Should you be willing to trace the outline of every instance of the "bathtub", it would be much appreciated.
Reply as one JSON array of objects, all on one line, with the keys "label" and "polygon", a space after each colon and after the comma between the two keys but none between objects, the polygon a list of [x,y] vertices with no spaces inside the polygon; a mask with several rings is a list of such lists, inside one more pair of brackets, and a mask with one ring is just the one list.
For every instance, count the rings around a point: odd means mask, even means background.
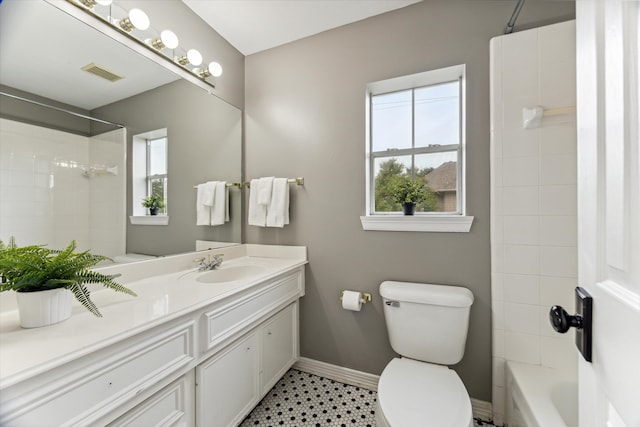
[{"label": "bathtub", "polygon": [[577,379],[574,373],[570,373],[559,370],[509,361],[506,365],[507,423],[508,427],[578,427],[578,396]]}]

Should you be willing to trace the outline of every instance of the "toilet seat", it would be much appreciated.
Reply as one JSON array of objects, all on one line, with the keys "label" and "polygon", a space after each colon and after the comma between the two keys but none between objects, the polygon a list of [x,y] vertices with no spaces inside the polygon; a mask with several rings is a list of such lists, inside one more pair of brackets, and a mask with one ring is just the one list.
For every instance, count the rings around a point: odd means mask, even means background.
[{"label": "toilet seat", "polygon": [[393,427],[443,426],[450,427],[466,427],[474,425],[471,404],[467,390],[458,375],[452,370],[445,366],[432,364],[404,358],[394,358],[385,368],[380,378],[378,386],[378,410],[382,410],[379,419]]}]

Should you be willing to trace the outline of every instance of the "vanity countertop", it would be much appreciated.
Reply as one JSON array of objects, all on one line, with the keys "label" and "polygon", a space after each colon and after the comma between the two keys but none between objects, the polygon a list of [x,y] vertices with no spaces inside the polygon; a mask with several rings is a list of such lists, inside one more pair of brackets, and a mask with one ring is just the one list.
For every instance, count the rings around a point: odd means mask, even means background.
[{"label": "vanity countertop", "polygon": [[[122,274],[116,280],[136,292],[138,296],[134,297],[107,289],[99,288],[90,294],[102,314],[103,318],[97,318],[75,301],[72,317],[58,324],[32,329],[24,329],[19,326],[19,317],[16,309],[10,309],[0,312],[0,390],[50,369],[164,323],[207,306],[307,263],[306,248],[300,247],[245,244],[222,249],[189,253],[130,264],[115,265],[98,269],[106,274]],[[224,262],[219,270],[199,272],[193,262],[195,258],[224,251]],[[231,279],[210,283],[205,282],[208,273],[231,272]],[[247,267],[251,274],[244,274],[236,280],[235,272],[244,272]]]}]

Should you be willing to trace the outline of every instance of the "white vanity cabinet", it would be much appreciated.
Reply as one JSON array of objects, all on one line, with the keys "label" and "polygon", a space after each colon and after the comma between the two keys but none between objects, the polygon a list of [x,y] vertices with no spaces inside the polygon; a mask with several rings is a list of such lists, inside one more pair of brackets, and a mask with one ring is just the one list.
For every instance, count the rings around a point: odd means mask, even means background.
[{"label": "white vanity cabinet", "polygon": [[290,305],[265,322],[261,330],[262,345],[261,366],[261,395],[264,396],[299,358],[298,302]]},{"label": "white vanity cabinet", "polygon": [[204,427],[224,427],[237,425],[259,400],[259,365],[258,338],[255,332],[253,332],[218,353],[196,368],[197,385],[196,389],[197,425]]},{"label": "white vanity cabinet", "polygon": [[[212,297],[201,302],[195,301],[178,313],[156,318],[150,326],[122,331],[110,338],[106,346],[100,341],[65,356],[64,363],[48,363],[37,366],[38,372],[11,382],[0,382],[0,426],[7,426],[169,426],[192,427],[236,426],[241,421],[299,357],[298,314],[298,299],[304,295],[304,259],[261,279],[238,283],[237,289],[229,285]],[[94,332],[85,318],[73,318],[48,330],[58,335],[66,334],[71,339],[80,331]],[[126,313],[127,306],[123,304],[121,318],[135,318],[138,306],[134,300]],[[161,286],[154,276],[152,289],[167,289],[173,282]],[[176,283],[176,294],[184,298],[185,284]],[[31,334],[44,332],[15,330],[28,340]],[[39,345],[40,339],[30,340],[29,345]],[[148,301],[155,303],[159,300],[155,296]],[[173,297],[169,294],[164,300],[169,301]],[[77,328],[64,331],[65,326]],[[219,286],[214,283],[199,286]]]}]

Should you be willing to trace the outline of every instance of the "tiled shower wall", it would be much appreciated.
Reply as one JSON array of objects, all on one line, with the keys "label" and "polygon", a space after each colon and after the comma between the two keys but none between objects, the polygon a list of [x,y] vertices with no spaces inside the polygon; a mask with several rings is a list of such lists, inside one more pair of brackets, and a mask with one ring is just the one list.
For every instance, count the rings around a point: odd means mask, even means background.
[{"label": "tiled shower wall", "polygon": [[575,113],[543,117],[541,125],[533,129],[524,129],[522,115],[523,107],[543,106],[546,110],[576,106],[575,79],[575,22],[571,21],[494,38],[491,42],[491,222],[493,353],[493,393],[494,419],[498,425],[503,423],[505,412],[505,361],[514,361],[576,371],[577,359],[572,333],[563,335],[554,332],[549,325],[548,312],[551,305],[558,304],[573,311],[573,290],[577,283],[577,255],[576,136]]},{"label": "tiled shower wall", "polygon": [[[111,256],[125,253],[125,169],[124,130],[118,130],[91,138],[0,118],[0,230],[0,239],[6,241],[11,236],[15,236],[18,245],[41,244],[47,243],[51,248],[61,248],[67,246],[71,240],[76,240],[80,249],[91,249],[95,253]],[[118,166],[118,175],[83,177],[83,167],[97,165]],[[108,227],[112,230],[108,239],[104,239],[101,230]]]}]

